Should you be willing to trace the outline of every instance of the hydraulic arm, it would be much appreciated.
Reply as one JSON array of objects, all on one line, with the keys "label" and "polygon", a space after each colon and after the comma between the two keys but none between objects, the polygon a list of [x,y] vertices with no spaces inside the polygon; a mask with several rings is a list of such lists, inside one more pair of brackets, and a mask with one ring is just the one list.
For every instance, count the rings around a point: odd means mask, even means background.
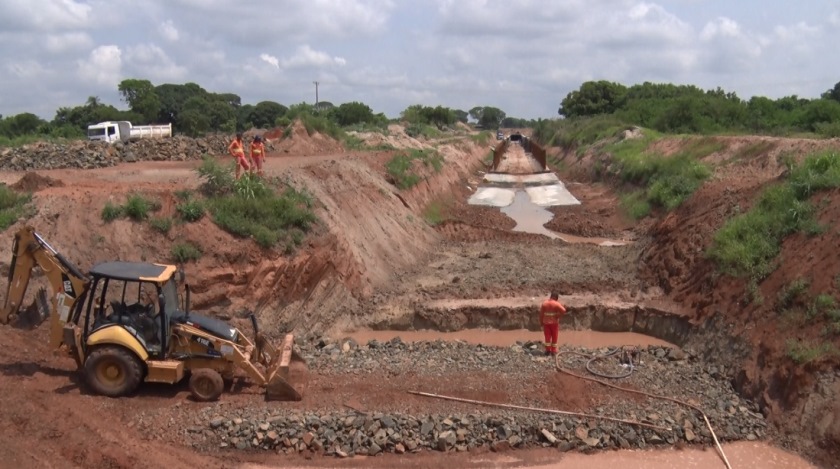
[{"label": "hydraulic arm", "polygon": [[84,297],[89,285],[89,278],[71,262],[53,248],[30,226],[26,226],[15,234],[12,257],[8,279],[8,285],[0,316],[0,323],[7,324],[19,314],[33,270],[37,265],[43,272],[52,288],[49,317],[50,323],[50,342],[53,347],[60,347],[64,338],[64,326],[69,322],[75,322],[78,318],[73,317],[77,302]]}]

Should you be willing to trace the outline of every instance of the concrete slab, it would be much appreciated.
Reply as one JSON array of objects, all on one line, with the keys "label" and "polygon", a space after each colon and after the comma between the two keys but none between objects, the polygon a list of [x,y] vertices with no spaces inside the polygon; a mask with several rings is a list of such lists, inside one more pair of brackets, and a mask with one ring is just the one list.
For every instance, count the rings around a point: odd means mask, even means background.
[{"label": "concrete slab", "polygon": [[499,207],[504,207],[508,206],[513,202],[515,195],[515,190],[506,188],[484,187],[479,187],[467,202],[471,205],[481,205]]},{"label": "concrete slab", "polygon": [[549,172],[547,173],[529,174],[525,175],[511,174],[489,173],[484,175],[484,180],[490,183],[497,183],[520,184],[526,185],[531,184],[552,184],[560,182],[556,174]]},{"label": "concrete slab", "polygon": [[570,193],[562,183],[549,185],[532,187],[527,187],[524,189],[527,193],[532,203],[542,207],[557,206],[579,205],[582,203]]}]

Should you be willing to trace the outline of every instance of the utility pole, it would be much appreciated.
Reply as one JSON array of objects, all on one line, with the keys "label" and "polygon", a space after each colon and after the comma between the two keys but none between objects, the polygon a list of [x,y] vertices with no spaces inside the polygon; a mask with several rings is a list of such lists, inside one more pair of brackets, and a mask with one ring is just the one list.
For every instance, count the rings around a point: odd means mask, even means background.
[{"label": "utility pole", "polygon": [[315,87],[316,96],[315,105],[317,106],[318,102],[319,104],[318,89],[319,83],[318,81],[314,81]]}]

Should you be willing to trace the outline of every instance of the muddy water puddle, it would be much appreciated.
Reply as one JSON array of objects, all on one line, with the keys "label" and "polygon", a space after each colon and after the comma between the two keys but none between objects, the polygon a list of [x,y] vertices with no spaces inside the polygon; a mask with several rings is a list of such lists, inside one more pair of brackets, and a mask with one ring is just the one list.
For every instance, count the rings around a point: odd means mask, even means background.
[{"label": "muddy water puddle", "polygon": [[[578,453],[562,453],[552,449],[536,450],[518,450],[510,453],[454,454],[424,453],[400,456],[389,454],[378,457],[359,456],[342,460],[278,461],[242,464],[239,469],[300,468],[401,468],[410,469],[434,467],[461,467],[467,469],[591,469],[617,467],[624,469],[726,469],[725,465],[717,450],[710,448],[687,448],[689,449],[635,450],[604,451],[589,455]],[[764,442],[737,442],[722,445],[732,469],[818,469],[805,459]]]},{"label": "muddy water puddle", "polygon": [[513,231],[543,235],[553,239],[559,239],[568,243],[584,243],[607,247],[612,246],[621,246],[626,245],[627,241],[613,240],[602,238],[592,238],[580,237],[561,233],[557,233],[547,229],[544,225],[553,219],[554,214],[545,208],[532,202],[527,192],[523,190],[517,190],[510,204],[499,210],[517,223]]},{"label": "muddy water puddle", "polygon": [[[473,344],[505,347],[513,345],[518,341],[524,342],[529,341],[542,342],[543,338],[541,333],[524,329],[512,330],[477,329],[468,329],[451,332],[442,332],[429,330],[407,331],[383,330],[379,331],[369,330],[350,332],[345,335],[362,344],[374,339],[381,342],[386,342],[398,337],[405,342],[433,341],[437,340],[450,341],[462,341]],[[650,345],[674,347],[674,345],[659,339],[641,334],[629,332],[619,332],[613,333],[584,330],[560,331],[558,342],[562,345],[591,348],[597,348],[629,345],[645,347]]]}]

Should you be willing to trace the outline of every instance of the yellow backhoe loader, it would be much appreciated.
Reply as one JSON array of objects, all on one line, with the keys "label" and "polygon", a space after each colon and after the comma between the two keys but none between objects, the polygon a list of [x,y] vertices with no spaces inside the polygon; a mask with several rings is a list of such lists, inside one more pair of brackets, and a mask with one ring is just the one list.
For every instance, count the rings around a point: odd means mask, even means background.
[{"label": "yellow backhoe loader", "polygon": [[[0,323],[28,324],[32,326],[49,319],[51,345],[64,350],[73,358],[92,390],[103,395],[115,397],[132,393],[143,381],[175,384],[189,374],[189,390],[194,399],[201,401],[217,400],[224,391],[225,381],[233,379],[238,368],[254,382],[265,387],[267,400],[302,400],[301,392],[306,380],[306,362],[296,351],[292,334],[286,335],[280,347],[273,346],[259,331],[253,314],[254,340],[249,339],[238,329],[220,320],[189,312],[190,292],[182,271],[173,265],[138,262],[113,261],[96,264],[87,275],[51,246],[29,225],[15,233],[7,290],[0,316]],[[33,271],[37,266],[44,273],[53,291],[49,302],[43,288],[38,293],[33,307],[22,310],[21,306]],[[177,283],[184,283],[185,294],[182,306]]]}]

